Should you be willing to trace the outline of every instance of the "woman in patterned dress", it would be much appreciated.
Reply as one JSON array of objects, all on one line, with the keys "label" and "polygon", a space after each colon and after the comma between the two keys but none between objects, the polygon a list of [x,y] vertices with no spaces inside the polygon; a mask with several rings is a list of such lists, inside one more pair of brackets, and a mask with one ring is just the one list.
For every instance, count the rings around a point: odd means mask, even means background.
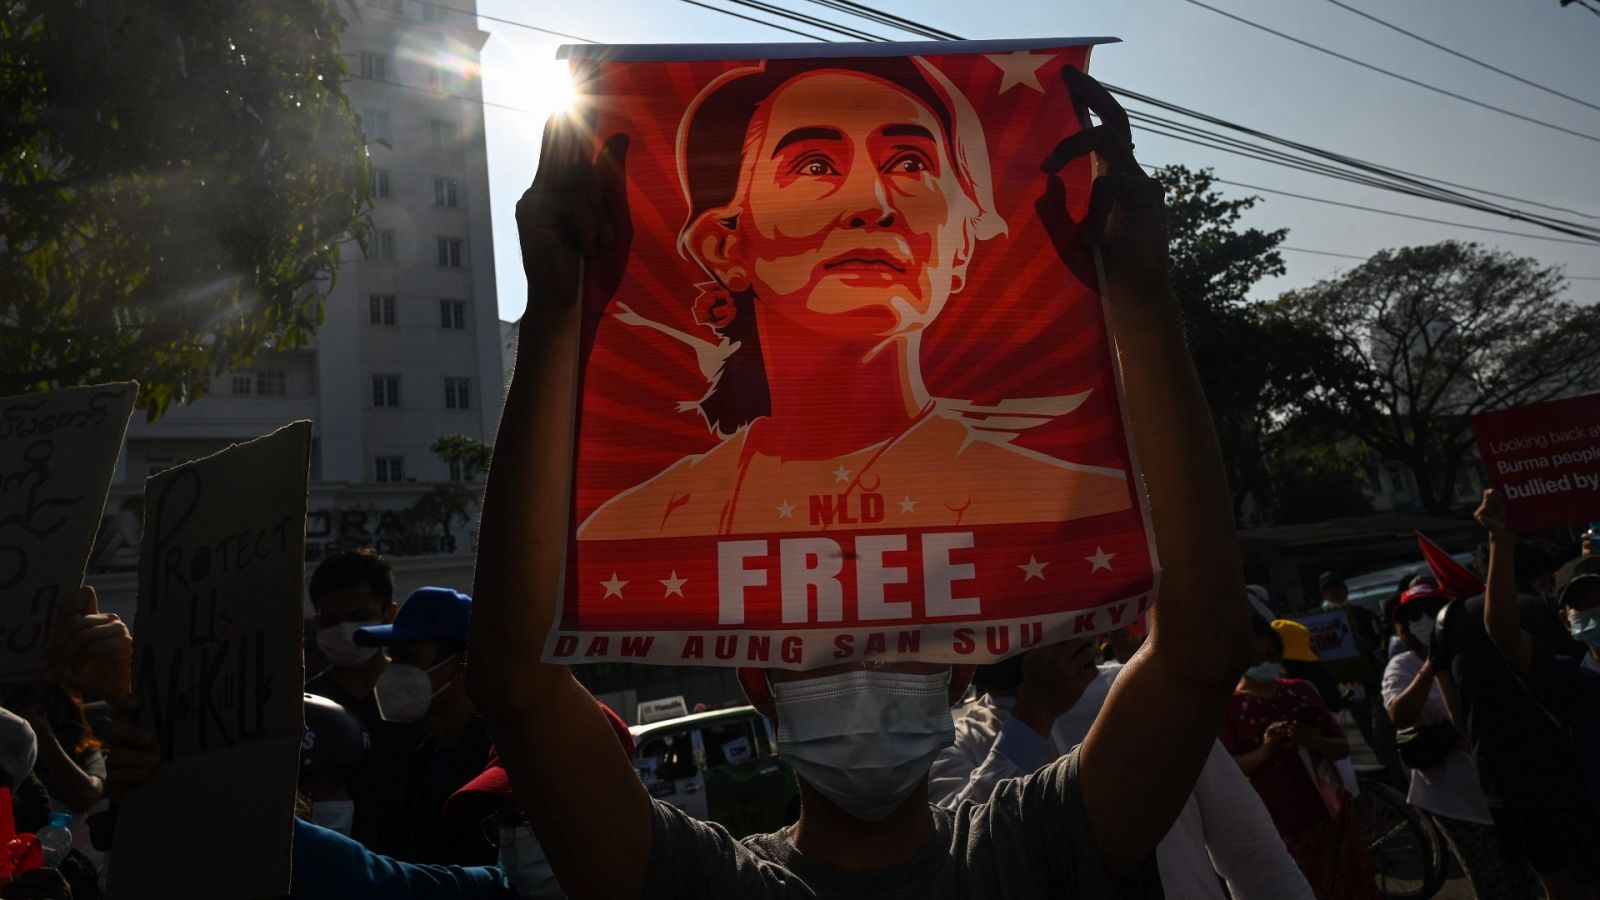
[{"label": "woman in patterned dress", "polygon": [[1255,662],[1239,681],[1219,736],[1261,797],[1289,851],[1304,872],[1319,900],[1366,900],[1377,896],[1366,844],[1359,833],[1347,794],[1341,783],[1333,762],[1348,756],[1349,746],[1342,729],[1310,682],[1282,677],[1282,640],[1264,619],[1254,616]]}]

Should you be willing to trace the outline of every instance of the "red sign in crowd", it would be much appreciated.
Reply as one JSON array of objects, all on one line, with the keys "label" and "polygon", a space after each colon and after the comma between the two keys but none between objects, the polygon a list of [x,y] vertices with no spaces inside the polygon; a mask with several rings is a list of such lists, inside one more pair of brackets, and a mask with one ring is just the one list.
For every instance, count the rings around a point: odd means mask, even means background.
[{"label": "red sign in crowd", "polygon": [[1471,424],[1490,482],[1506,499],[1511,526],[1521,529],[1570,528],[1600,517],[1600,424],[1600,393],[1577,397],[1525,406],[1474,416]]}]

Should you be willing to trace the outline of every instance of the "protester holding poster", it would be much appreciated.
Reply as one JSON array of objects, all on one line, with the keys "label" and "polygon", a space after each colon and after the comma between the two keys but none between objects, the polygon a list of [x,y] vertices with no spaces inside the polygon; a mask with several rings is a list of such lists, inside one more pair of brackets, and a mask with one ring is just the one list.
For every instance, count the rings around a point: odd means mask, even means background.
[{"label": "protester holding poster", "polygon": [[[1541,749],[1559,762],[1572,761],[1562,799],[1532,816],[1499,809],[1495,818],[1503,833],[1516,832],[1516,845],[1535,867],[1551,896],[1570,896],[1578,884],[1591,891],[1600,890],[1600,660],[1586,641],[1577,655],[1557,641],[1554,627],[1544,634],[1527,626],[1517,583],[1516,534],[1508,524],[1507,505],[1497,490],[1490,488],[1475,515],[1489,535],[1489,567],[1481,620],[1489,639],[1537,705],[1560,729]],[[1594,632],[1587,625],[1600,605],[1600,575],[1579,575],[1564,585],[1558,599],[1566,631],[1581,638]],[[1548,628],[1549,610],[1540,602],[1538,620]]]},{"label": "protester holding poster", "polygon": [[[1063,42],[995,47],[877,44],[828,49],[836,56],[759,83],[756,116],[740,118],[722,179],[749,196],[803,183],[806,197],[782,205],[834,210],[799,231],[798,219],[765,220],[757,207],[698,219],[730,198],[686,192],[691,255],[712,263],[709,311],[741,302],[767,333],[824,330],[891,392],[871,412],[816,434],[815,461],[750,456],[752,445],[806,448],[789,423],[825,424],[816,414],[746,429],[734,449],[701,457],[718,476],[701,481],[694,460],[669,461],[659,494],[646,472],[628,500],[584,482],[584,460],[611,453],[582,438],[596,422],[587,398],[577,427],[579,385],[605,351],[592,331],[639,325],[596,317],[623,283],[667,271],[629,252],[655,215],[631,216],[632,201],[659,176],[658,132],[590,131],[570,118],[548,124],[538,178],[517,209],[531,299],[484,504],[468,676],[473,695],[490,720],[508,775],[559,880],[575,897],[874,896],[888,897],[1155,896],[1160,891],[1150,856],[1190,793],[1213,742],[1244,653],[1243,585],[1221,457],[1168,284],[1162,191],[1135,162],[1126,116],[1105,90],[1082,73],[1087,48]],[[990,96],[1049,99],[1037,118],[990,113],[1021,131],[1049,125],[1061,146],[1012,167],[993,195],[1018,235],[1033,234],[1050,254],[992,281],[991,311],[1006,301],[1004,284],[1051,280],[1082,290],[1102,258],[1106,325],[1115,344],[1165,578],[1146,647],[1127,667],[1081,748],[1028,778],[1006,783],[988,805],[939,812],[927,804],[927,768],[951,735],[948,707],[971,677],[955,640],[896,646],[894,662],[861,661],[868,634],[837,663],[838,641],[740,671],[751,700],[778,724],[780,751],[799,771],[803,806],[796,826],[741,842],[650,798],[561,652],[558,617],[569,613],[682,650],[689,638],[661,639],[687,617],[783,623],[782,595],[753,589],[789,585],[793,618],[810,621],[809,610],[858,622],[906,600],[983,627],[988,617],[1047,610],[1078,582],[1080,604],[1108,596],[1088,577],[1131,555],[1133,578],[1113,577],[1128,599],[1150,590],[1150,555],[1140,507],[1102,486],[1131,476],[1084,469],[1084,455],[1012,451],[978,438],[968,449],[997,466],[993,474],[919,465],[962,453],[969,425],[917,408],[908,326],[928,320],[958,283],[969,289],[984,204],[957,99],[981,75]],[[791,516],[840,521],[867,521],[928,502],[903,487],[892,508],[863,500],[880,480],[938,491],[941,471],[989,480],[933,505],[934,525],[959,531],[896,532],[797,546],[780,574],[743,535],[776,483],[805,487],[820,466],[830,489],[772,503],[764,532]],[[1070,358],[1101,382],[1078,447],[1110,456],[1125,446],[1097,312],[1068,343],[1049,347],[1044,369]],[[834,341],[820,336],[786,349],[764,344],[770,403]],[[1052,605],[966,609],[965,591],[1026,598],[1051,563],[1068,572]],[[990,500],[1015,477],[1043,496],[1021,506],[1045,521],[997,522]],[[928,455],[908,458],[906,470],[880,472],[857,452],[891,454],[896,434],[927,441]],[[708,546],[736,591],[690,594],[682,583],[719,575],[684,572]],[[1079,612],[1084,631],[1105,631],[1138,616],[1134,601]],[[805,232],[811,261],[785,274],[782,248],[760,242]],[[1026,357],[996,361],[1020,374],[1019,392],[1042,375]],[[882,590],[912,580],[907,533],[917,534],[923,565],[911,589]],[[737,47],[705,83],[752,67]],[[895,66],[920,80],[896,80],[873,61],[913,53]],[[606,502],[627,504],[629,517],[580,513]],[[958,193],[971,201],[962,215],[934,213]],[[965,533],[969,524],[994,540],[994,558]],[[864,358],[864,318],[884,346]],[[663,590],[648,608],[628,602],[643,587]],[[857,569],[847,604],[839,574],[847,560]],[[1088,191],[1090,151],[1108,167]],[[574,518],[600,530],[566,540]],[[992,402],[997,427],[1021,425]],[[651,523],[672,537],[643,542]],[[931,72],[965,71],[960,85]],[[691,80],[708,67],[668,70]],[[860,430],[881,417],[888,435]],[[705,369],[722,371],[712,343]],[[611,83],[600,100],[630,93]]]}]

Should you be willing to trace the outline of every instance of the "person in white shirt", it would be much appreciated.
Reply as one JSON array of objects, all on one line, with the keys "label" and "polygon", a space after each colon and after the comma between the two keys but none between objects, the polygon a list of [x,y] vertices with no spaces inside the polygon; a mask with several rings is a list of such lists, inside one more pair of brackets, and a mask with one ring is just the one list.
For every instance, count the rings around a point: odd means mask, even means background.
[{"label": "person in white shirt", "polygon": [[1385,706],[1397,730],[1428,729],[1443,751],[1437,762],[1424,766],[1413,756],[1407,801],[1414,807],[1432,814],[1467,874],[1476,896],[1519,900],[1541,896],[1535,874],[1527,863],[1506,850],[1497,831],[1473,759],[1451,722],[1444,697],[1434,675],[1427,648],[1438,614],[1449,599],[1433,585],[1421,582],[1407,589],[1386,611],[1392,630],[1404,649],[1388,659],[1381,685]]},{"label": "person in white shirt", "polygon": [[[1085,738],[1123,664],[1118,661],[1095,667],[1095,643],[1079,640],[1040,648],[992,667],[977,680],[988,692],[957,713],[955,742],[935,760],[928,790],[932,803],[953,808],[964,802],[984,803],[1003,780],[1028,774],[1064,755]],[[1313,892],[1287,851],[1264,806],[1228,753],[1216,743],[1179,818],[1157,847],[1157,864],[1165,895],[1173,900],[1311,900]]]}]

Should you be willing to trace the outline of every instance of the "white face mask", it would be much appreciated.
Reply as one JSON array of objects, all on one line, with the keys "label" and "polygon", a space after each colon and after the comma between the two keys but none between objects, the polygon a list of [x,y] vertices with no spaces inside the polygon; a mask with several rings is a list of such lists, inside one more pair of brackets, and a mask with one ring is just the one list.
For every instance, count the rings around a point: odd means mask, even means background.
[{"label": "white face mask", "polygon": [[312,806],[312,823],[348,836],[353,824],[354,801],[346,799],[315,802]]},{"label": "white face mask", "polygon": [[799,775],[825,797],[856,818],[869,822],[882,820],[900,806],[928,774],[938,752],[954,743],[954,727],[948,704],[949,668],[937,674],[920,675],[878,670],[859,670],[807,680],[774,683],[772,687],[777,710],[779,753]]},{"label": "white face mask", "polygon": [[1417,620],[1407,623],[1406,627],[1409,633],[1420,642],[1426,645],[1431,638],[1434,629],[1435,621],[1433,617],[1424,615]]},{"label": "white face mask", "polygon": [[405,722],[416,722],[426,714],[438,692],[434,690],[429,673],[443,665],[453,664],[452,656],[427,671],[413,665],[390,662],[375,684],[374,693],[380,716],[386,721]]},{"label": "white face mask", "polygon": [[353,642],[353,634],[357,629],[377,624],[376,621],[362,622],[349,622],[320,629],[316,633],[316,644],[324,656],[335,666],[345,668],[356,668],[366,663],[377,653],[378,647],[360,647]]},{"label": "white face mask", "polygon": [[536,837],[527,826],[508,827],[502,826],[499,831],[500,835],[498,863],[518,898],[536,898],[540,900],[560,900],[566,896],[556,879],[549,862]]}]

